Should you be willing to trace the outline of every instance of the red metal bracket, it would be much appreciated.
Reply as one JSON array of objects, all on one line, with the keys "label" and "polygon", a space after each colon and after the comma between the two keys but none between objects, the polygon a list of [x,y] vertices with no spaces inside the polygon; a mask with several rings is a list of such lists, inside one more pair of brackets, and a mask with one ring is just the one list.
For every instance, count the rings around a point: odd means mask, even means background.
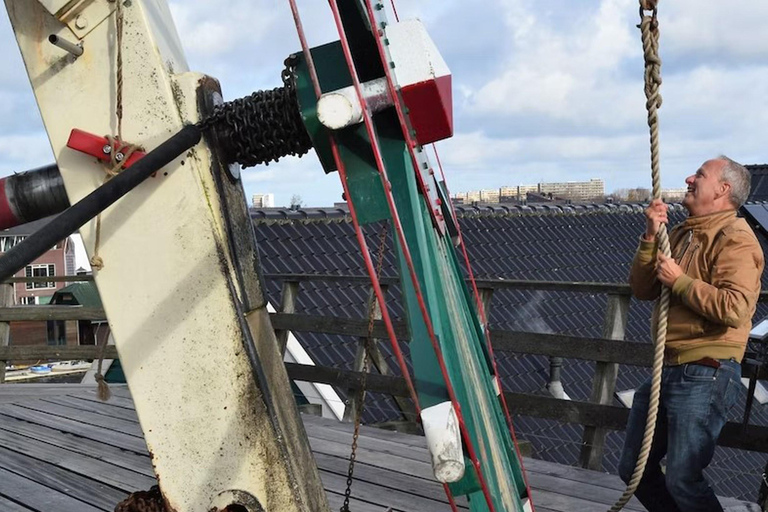
[{"label": "red metal bracket", "polygon": [[[114,150],[106,137],[96,135],[77,129],[72,129],[70,136],[67,143],[67,147],[84,153],[103,161],[110,161],[111,157],[110,153]],[[127,168],[146,155],[146,153],[138,150],[132,153],[122,168]]]}]

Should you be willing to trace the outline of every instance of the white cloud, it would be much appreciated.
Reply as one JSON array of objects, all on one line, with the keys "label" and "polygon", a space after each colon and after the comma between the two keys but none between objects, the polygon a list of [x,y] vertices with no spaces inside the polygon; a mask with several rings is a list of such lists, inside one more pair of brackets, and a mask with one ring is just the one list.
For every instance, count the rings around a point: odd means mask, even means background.
[{"label": "white cloud", "polygon": [[[487,188],[539,179],[566,180],[603,176],[609,188],[644,186],[648,181],[648,154],[642,81],[642,57],[636,0],[546,0],[483,0],[479,2],[402,0],[396,4],[401,18],[421,17],[454,73],[455,138],[439,144],[452,191]],[[768,3],[745,0],[722,2],[679,1],[660,4],[661,42],[664,105],[661,110],[662,166],[666,186],[675,186],[704,159],[721,151],[747,163],[765,163],[765,128],[768,124],[768,66],[763,61],[768,44],[761,27],[768,14]],[[288,4],[282,0],[231,0],[225,3],[203,0],[169,1],[191,69],[219,78],[227,100],[278,85],[283,58],[300,48]],[[10,50],[0,65],[0,175],[52,162],[51,152],[42,127],[7,18],[0,16],[0,43]],[[331,204],[342,196],[337,174],[325,175],[312,154],[301,159],[289,158],[271,166],[246,169],[242,173],[247,196],[258,192],[275,193],[277,204],[286,204],[295,193],[311,205]],[[335,40],[335,28],[326,2],[298,1],[311,46]]]},{"label": "white cloud", "polygon": [[[630,0],[605,0],[596,12],[586,9],[576,11],[577,19],[568,26],[553,25],[551,21],[520,1],[508,1],[504,4],[509,37],[503,47],[508,56],[503,73],[491,79],[478,90],[470,107],[479,115],[493,117],[539,115],[555,119],[617,127],[621,127],[634,118],[629,99],[639,95],[629,91],[632,83],[620,77],[617,68],[623,60],[637,56],[638,50],[632,40],[632,26],[628,21]],[[606,108],[595,108],[610,105],[610,115],[602,115]]]},{"label": "white cloud", "polygon": [[754,58],[763,59],[768,49],[768,40],[764,36],[765,21],[768,17],[768,3],[751,0],[730,0],[726,2],[703,2],[699,0],[679,0],[660,5],[660,18],[662,25],[662,43],[669,55],[679,54],[696,59],[703,55],[715,55],[736,59],[733,63],[738,66],[738,60],[745,58]]},{"label": "white cloud", "polygon": [[0,175],[7,175],[13,172],[19,172],[49,164],[53,161],[53,157],[45,131],[38,132],[24,135],[12,135],[0,136]]}]

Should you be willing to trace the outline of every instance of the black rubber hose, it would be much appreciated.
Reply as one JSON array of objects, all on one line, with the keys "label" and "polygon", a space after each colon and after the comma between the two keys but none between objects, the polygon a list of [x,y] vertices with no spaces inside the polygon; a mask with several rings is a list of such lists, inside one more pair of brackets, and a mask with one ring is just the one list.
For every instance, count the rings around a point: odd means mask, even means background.
[{"label": "black rubber hose", "polygon": [[56,164],[52,164],[47,166],[11,175],[3,179],[5,196],[0,196],[0,202],[6,203],[0,207],[0,228],[4,229],[29,222],[60,213],[70,206],[61,174]]},{"label": "black rubber hose", "polygon": [[150,152],[131,166],[120,173],[75,204],[71,206],[42,228],[15,246],[0,258],[0,282],[5,281],[29,263],[46,252],[58,242],[71,234],[133,189],[154,173],[199,142],[201,135],[201,129],[195,125],[187,125],[183,129]]}]

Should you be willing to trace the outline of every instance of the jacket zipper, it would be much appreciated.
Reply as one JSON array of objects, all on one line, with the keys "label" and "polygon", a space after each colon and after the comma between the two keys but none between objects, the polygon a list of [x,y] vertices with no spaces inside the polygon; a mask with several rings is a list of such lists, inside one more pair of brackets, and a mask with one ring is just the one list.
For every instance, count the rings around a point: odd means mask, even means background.
[{"label": "jacket zipper", "polygon": [[685,236],[685,241],[683,242],[682,249],[679,254],[679,264],[682,264],[687,251],[691,243],[693,236],[693,230],[689,230]]},{"label": "jacket zipper", "polygon": [[690,256],[686,265],[684,272],[687,274],[690,267],[692,263],[693,258],[700,246],[699,242],[693,246],[693,247],[690,252]]}]

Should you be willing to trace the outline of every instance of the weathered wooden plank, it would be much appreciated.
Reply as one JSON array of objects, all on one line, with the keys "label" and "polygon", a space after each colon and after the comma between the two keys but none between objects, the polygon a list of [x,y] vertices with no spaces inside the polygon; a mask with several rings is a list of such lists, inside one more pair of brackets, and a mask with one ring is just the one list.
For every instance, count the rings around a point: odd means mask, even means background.
[{"label": "weathered wooden plank", "polygon": [[126,491],[134,491],[154,484],[154,478],[149,478],[132,471],[117,467],[101,460],[90,457],[81,453],[69,450],[5,430],[0,430],[0,446],[28,457],[52,464],[85,476],[95,481]]},{"label": "weathered wooden plank", "polygon": [[[554,334],[496,330],[491,329],[490,334],[493,350],[590,360],[650,367],[652,363],[652,348],[650,343],[629,342],[599,338],[589,338]],[[367,319],[348,319],[297,314],[272,313],[271,320],[274,328],[302,332],[311,332],[362,337],[367,335]],[[397,339],[408,342],[409,338],[406,325],[402,322],[393,322]],[[375,321],[373,333],[374,337],[387,338],[387,333],[383,321]]]},{"label": "weathered wooden plank", "polygon": [[0,509],[4,512],[35,512],[30,509],[16,503],[0,495]]},{"label": "weathered wooden plank", "polygon": [[[431,462],[426,448],[422,449],[404,445],[397,442],[373,438],[373,437],[362,436],[358,438],[358,450],[362,448],[371,450],[377,452],[396,456],[400,458],[421,462],[428,466],[431,474]],[[305,423],[305,428],[309,437],[315,439],[320,439],[345,445],[351,449],[352,436],[344,432],[324,428]],[[428,479],[432,479],[432,476],[427,476]],[[348,452],[345,456],[349,456]]]},{"label": "weathered wooden plank", "polygon": [[[356,458],[358,462],[375,466],[388,468],[417,477],[429,480],[434,478],[432,471],[431,464],[403,457],[389,453],[373,450],[364,446],[357,449]],[[331,441],[327,439],[316,437],[309,435],[310,444],[314,453],[319,453],[344,458],[349,457],[351,449],[351,443]]]},{"label": "weathered wooden plank", "polygon": [[80,400],[93,401],[100,403],[106,403],[113,406],[132,410],[136,410],[128,392],[129,398],[120,395],[122,389],[128,389],[124,386],[115,386],[114,384],[110,384],[110,389],[112,393],[111,397],[105,402],[104,402],[98,398],[96,389],[90,390],[83,393],[75,392],[70,393],[69,396]]},{"label": "weathered wooden plank", "polygon": [[127,386],[123,386],[119,388],[114,390],[113,395],[118,396],[124,398],[130,399],[132,404],[132,397],[130,391],[130,390]]},{"label": "weathered wooden plank", "polygon": [[[423,450],[426,450],[426,442],[423,435],[405,434],[394,431],[380,428],[375,428],[363,425],[360,430],[360,436],[389,441]],[[315,417],[303,417],[305,428],[307,425],[316,426],[325,429],[338,431],[346,433],[351,438],[353,430],[353,425],[347,423],[339,422],[329,418]]]},{"label": "weathered wooden plank", "polygon": [[[115,505],[127,497],[128,492],[111,487],[66,468],[61,467],[55,462],[47,462],[36,456],[27,456],[0,446],[0,468],[12,471],[28,479],[80,500],[103,510],[113,510]],[[118,489],[125,486],[115,478],[111,479],[119,483]],[[118,468],[111,466],[110,472]]]},{"label": "weathered wooden plank", "polygon": [[[629,284],[625,283],[578,282],[568,281],[541,281],[502,279],[474,279],[478,288],[531,290],[548,291],[560,291],[584,293],[600,293],[624,295],[631,295]],[[279,281],[286,280],[301,282],[319,281],[324,282],[338,282],[348,284],[362,284],[370,282],[370,278],[366,276],[319,274],[264,274],[265,278]],[[380,282],[387,285],[398,284],[398,277],[381,277]],[[761,291],[758,300],[762,302],[768,300],[768,291]]]},{"label": "weathered wooden plank", "polygon": [[[411,494],[442,502],[448,505],[448,501],[443,488],[439,482],[418,478],[385,468],[374,466],[363,463],[355,463],[354,476],[355,481],[364,481],[380,485],[381,487],[395,489]],[[342,475],[347,473],[349,463],[347,459],[315,452],[315,459],[320,469]]]},{"label": "weathered wooden plank", "polygon": [[105,509],[97,508],[63,493],[27,479],[15,473],[4,469],[0,469],[0,494],[12,500],[23,503],[33,510],[64,512],[98,512]]},{"label": "weathered wooden plank", "polygon": [[105,416],[100,414],[90,412],[76,409],[66,406],[43,402],[40,400],[30,400],[17,405],[19,406],[51,416],[51,421],[56,421],[60,418],[64,418],[84,424],[105,428],[113,431],[130,435],[143,439],[143,432],[138,424],[134,422]]},{"label": "weathered wooden plank", "polygon": [[[273,329],[287,330],[301,332],[312,332],[360,337],[368,335],[368,319],[349,319],[300,314],[271,313],[270,317]],[[398,339],[405,340],[410,339],[405,322],[393,322],[394,331]],[[388,334],[383,321],[375,321],[372,333],[373,337],[388,339]]]},{"label": "weathered wooden plank", "polygon": [[652,347],[649,343],[620,341],[597,338],[591,338],[541,333],[531,333],[511,331],[491,330],[490,335],[494,350],[569,358],[650,367],[652,363]]},{"label": "weathered wooden plank", "polygon": [[108,417],[115,418],[135,423],[139,422],[136,412],[133,410],[120,407],[104,402],[85,400],[79,398],[67,396],[53,396],[46,398],[41,398],[41,402],[64,406],[83,411],[99,414]]},{"label": "weathered wooden plank", "polygon": [[[438,501],[411,494],[394,489],[386,488],[364,481],[354,481],[352,488],[355,496],[370,502],[379,504],[385,511],[388,506],[396,510],[406,512],[446,512],[446,504]],[[343,494],[346,487],[346,476],[328,472],[321,472],[321,479],[326,490],[336,493]]]},{"label": "weathered wooden plank", "polygon": [[41,305],[39,306],[16,306],[0,308],[0,321],[8,322],[13,321],[37,321],[60,320],[106,320],[106,315],[102,308],[78,306],[69,306]]},{"label": "weathered wooden plank", "polygon": [[[94,346],[18,346],[0,347],[0,358],[8,361],[21,360],[88,360],[97,359],[99,354],[98,347]],[[114,345],[109,345],[105,347],[105,358],[109,359],[113,359],[118,357],[117,351]]]},{"label": "weathered wooden plank", "polygon": [[364,380],[366,381],[366,389],[371,392],[377,392],[405,397],[409,396],[405,380],[399,377],[370,374],[366,376],[361,372],[356,372],[319,366],[312,366],[293,363],[285,363],[288,375],[292,379],[302,381],[326,383],[341,387],[353,389],[360,389]]},{"label": "weathered wooden plank", "polygon": [[141,455],[131,451],[85,437],[61,431],[58,425],[45,426],[6,416],[0,415],[0,429],[20,434],[39,441],[82,453],[89,456],[109,463],[115,466],[127,469],[146,476],[154,477],[154,475],[148,453]]},{"label": "weathered wooden plank", "polygon": [[[354,496],[349,499],[350,510],[357,512],[382,512],[383,508],[379,505],[357,499]],[[326,493],[331,510],[340,510],[344,500],[344,495],[337,493],[326,491]],[[322,470],[321,472],[321,480],[322,478]]]},{"label": "weathered wooden plank", "polygon": [[45,426],[54,425],[59,430],[107,444],[143,455],[148,455],[145,439],[104,428],[86,424],[59,416],[54,422],[49,415],[27,408],[21,407],[15,404],[0,405],[0,415],[15,418]]},{"label": "weathered wooden plank", "polygon": [[[583,482],[578,482],[560,478],[550,475],[531,471],[528,475],[530,485],[536,490],[564,496],[570,498],[602,504],[603,511],[607,510],[612,505],[616,502],[621,495],[623,490],[608,489],[599,485],[593,483]],[[625,510],[634,510],[643,511],[646,509],[634,498],[625,506]],[[535,500],[541,492],[533,495]]]}]

